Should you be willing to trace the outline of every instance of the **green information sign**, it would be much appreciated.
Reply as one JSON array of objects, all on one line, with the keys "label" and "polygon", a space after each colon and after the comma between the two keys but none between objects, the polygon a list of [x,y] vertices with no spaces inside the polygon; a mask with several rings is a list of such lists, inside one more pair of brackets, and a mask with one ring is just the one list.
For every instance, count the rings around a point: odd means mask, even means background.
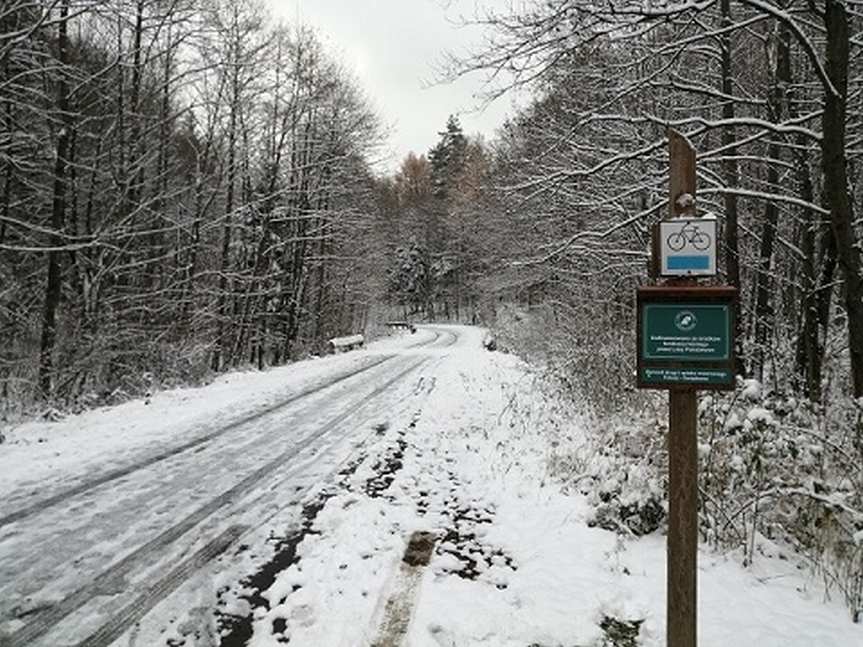
[{"label": "green information sign", "polygon": [[638,304],[637,341],[638,355],[637,378],[639,387],[665,389],[677,387],[691,387],[710,390],[734,388],[733,342],[736,290],[727,287],[665,286],[647,286],[638,289]]},{"label": "green information sign", "polygon": [[642,318],[642,339],[644,344],[643,359],[680,360],[727,360],[730,356],[731,321],[729,305],[706,305],[694,303],[677,303],[673,304],[645,304]]}]

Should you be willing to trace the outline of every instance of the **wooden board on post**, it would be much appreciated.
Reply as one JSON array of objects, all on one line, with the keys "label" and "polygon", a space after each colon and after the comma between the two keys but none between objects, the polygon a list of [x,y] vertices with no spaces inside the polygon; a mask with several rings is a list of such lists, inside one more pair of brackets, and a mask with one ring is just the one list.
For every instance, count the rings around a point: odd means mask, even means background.
[{"label": "wooden board on post", "polygon": [[667,543],[667,647],[697,647],[697,565],[698,531],[697,496],[698,491],[697,456],[697,401],[695,389],[676,388],[669,392],[669,431],[668,440],[669,462],[669,521]]},{"label": "wooden board on post", "polygon": [[674,130],[669,130],[670,169],[668,214],[653,230],[649,275],[654,279],[669,279],[662,284],[637,288],[637,387],[669,390],[669,432],[667,437],[669,462],[669,512],[667,550],[667,647],[697,647],[697,562],[698,536],[697,389],[732,390],[735,383],[734,349],[735,345],[737,289],[726,286],[699,286],[697,277],[714,276],[717,272],[716,247],[717,230],[714,218],[697,218],[695,201],[696,191],[696,151],[687,138]]},{"label": "wooden board on post", "polygon": [[[665,219],[680,217],[695,217],[696,179],[696,152],[690,141],[683,135],[677,131],[668,129],[670,160],[669,193],[669,204],[668,213]],[[651,237],[651,257],[648,267],[649,277],[655,279],[661,277],[660,264],[659,233],[659,223],[654,225]],[[687,196],[686,200],[681,198]]]},{"label": "wooden board on post", "polygon": [[[677,387],[671,389],[669,395],[669,426],[668,443],[669,465],[669,524],[667,550],[667,647],[697,647],[697,450],[697,399],[694,387]],[[670,171],[669,192],[669,216],[694,216],[696,189],[696,151],[687,138],[673,130],[669,130]]]},{"label": "wooden board on post", "polygon": [[[695,216],[696,180],[696,152],[690,141],[684,135],[670,128],[668,132],[670,152],[669,210],[669,217]],[[691,196],[689,200],[680,201],[681,196],[687,195]]]}]

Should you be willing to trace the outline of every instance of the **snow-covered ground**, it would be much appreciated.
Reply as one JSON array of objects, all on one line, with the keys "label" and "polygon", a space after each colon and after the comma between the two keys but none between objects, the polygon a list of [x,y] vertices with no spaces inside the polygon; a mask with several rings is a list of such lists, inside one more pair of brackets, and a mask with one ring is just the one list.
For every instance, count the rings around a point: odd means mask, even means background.
[{"label": "snow-covered ground", "polygon": [[[232,374],[205,388],[156,394],[153,398],[52,423],[34,423],[11,432],[11,444],[0,447],[0,511],[0,645],[179,646],[223,645],[345,647],[408,645],[412,647],[599,647],[611,633],[638,641],[618,644],[664,645],[664,536],[631,540],[586,524],[592,513],[585,498],[564,492],[547,471],[553,442],[590,433],[589,424],[575,419],[569,429],[552,431],[528,369],[515,357],[483,350],[479,329],[436,326],[356,352],[261,373]],[[703,551],[699,558],[701,647],[735,644],[765,647],[855,647],[863,645],[863,627],[852,624],[840,602],[831,601],[789,560],[762,558],[745,570],[734,559]]]}]

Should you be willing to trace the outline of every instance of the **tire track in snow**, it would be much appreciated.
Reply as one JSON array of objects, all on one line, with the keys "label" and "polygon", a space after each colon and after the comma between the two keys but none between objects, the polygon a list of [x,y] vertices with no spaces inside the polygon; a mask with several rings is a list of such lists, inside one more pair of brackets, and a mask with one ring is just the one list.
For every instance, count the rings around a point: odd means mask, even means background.
[{"label": "tire track in snow", "polygon": [[[234,526],[207,545],[219,547],[224,536],[236,530],[236,535],[222,547],[212,551],[209,558],[197,564],[195,568],[178,567],[174,572],[182,570],[182,577],[168,577],[149,589],[152,593],[140,596],[112,617],[95,632],[73,647],[109,647],[135,623],[140,621],[163,599],[172,593],[195,571],[205,566],[207,562],[220,556],[234,543],[255,529],[242,526]],[[307,501],[302,507],[303,531],[288,535],[277,549],[273,562],[265,565],[263,572],[255,572],[252,576],[261,578],[260,582],[249,586],[259,594],[268,588],[263,582],[285,570],[298,559],[295,552],[296,548],[307,534],[319,534],[311,529],[315,519],[333,493],[324,490],[313,500],[308,500],[308,496],[320,485],[319,481],[307,486],[298,496],[298,501]],[[368,456],[363,452],[359,457],[347,457],[322,480],[326,482],[335,475],[345,482]],[[228,633],[221,634],[220,645],[246,645],[251,635],[246,636],[242,627],[229,627]],[[432,358],[425,358],[397,376],[396,380],[428,362]],[[443,346],[448,347],[456,343],[459,336],[449,333],[451,338]],[[351,410],[357,410],[375,396],[371,394]],[[207,546],[184,564],[197,561],[197,555],[206,551]],[[288,475],[280,480],[284,482],[292,477]],[[239,629],[239,635],[235,635],[231,629]],[[418,414],[414,418],[411,426],[415,425]],[[266,517],[271,519],[275,512]],[[238,622],[244,619],[235,618]]]},{"label": "tire track in snow", "polygon": [[[400,356],[396,355],[387,355],[382,358],[362,367],[348,371],[323,384],[307,388],[259,411],[232,422],[218,430],[124,467],[109,471],[94,479],[85,482],[0,517],[0,528],[38,513],[74,497],[190,450],[195,449],[244,425],[260,419],[302,399],[370,370]],[[429,342],[406,346],[410,348],[434,345],[440,338],[442,333],[432,330],[436,337]]]},{"label": "tire track in snow", "polygon": [[81,642],[77,643],[75,647],[107,647],[126,632],[130,626],[145,616],[153,606],[152,601],[162,599],[171,593],[193,573],[226,551],[249,528],[245,526],[231,526],[226,530],[199,550],[194,555],[177,566],[165,577],[150,585],[130,604],[125,607],[95,632]]},{"label": "tire track in snow", "polygon": [[[249,570],[244,578],[240,580],[242,594],[236,593],[238,598],[248,603],[251,608],[250,613],[238,615],[216,610],[220,646],[241,647],[251,644],[255,630],[253,620],[261,610],[270,610],[272,601],[262,596],[272,585],[280,575],[298,563],[297,549],[307,536],[321,534],[314,527],[315,518],[336,491],[326,488],[313,499],[306,498],[319,485],[309,485],[298,499],[303,502],[300,527],[277,541],[271,558]],[[377,476],[365,481],[361,487],[371,498],[382,496],[392,483],[393,474],[401,468],[401,460],[405,447],[403,430],[393,446],[389,447],[379,458],[374,468]],[[338,476],[337,487],[350,489],[348,479],[369,456],[365,451],[357,457],[348,458],[323,481],[328,482],[333,475]],[[421,375],[412,392],[413,397],[428,395],[436,387],[436,378]],[[418,582],[411,576],[402,583],[400,600],[413,600],[410,592]],[[412,539],[404,561],[412,567],[420,567],[424,564],[415,561],[417,549]],[[289,642],[281,632],[288,628],[285,620],[281,625],[273,624],[273,635],[277,642]],[[453,346],[459,339],[459,335],[446,331],[447,338],[440,346],[445,348]],[[416,412],[407,427],[414,428],[422,412]],[[108,647],[101,644],[86,644],[75,647]],[[382,435],[385,428],[373,428],[378,437]]]},{"label": "tire track in snow", "polygon": [[[100,574],[91,582],[52,606],[35,614],[33,620],[11,636],[7,647],[31,647],[35,641],[45,635],[64,619],[107,590],[111,590],[138,566],[148,564],[154,556],[187,533],[201,522],[249,492],[272,471],[301,452],[334,427],[370,401],[383,393],[406,375],[429,360],[424,358],[409,365],[357,403],[326,423],[288,450],[274,458],[229,489],[128,555]],[[173,588],[165,592],[165,587],[152,586],[135,601],[136,613],[143,611],[143,616],[164,597],[182,583],[182,579],[170,579]],[[111,643],[85,641],[81,646],[94,647]],[[457,341],[457,336],[449,333],[453,338],[445,345],[450,346]],[[121,614],[127,615],[131,612],[126,608]]]},{"label": "tire track in snow", "polygon": [[[264,595],[282,574],[301,561],[296,549],[310,536],[321,536],[321,531],[315,528],[315,521],[330,499],[340,491],[351,491],[350,478],[354,475],[361,464],[371,457],[364,451],[358,458],[343,462],[344,467],[331,473],[339,477],[332,488],[326,488],[312,499],[305,498],[313,488],[309,487],[301,499],[307,501],[302,507],[302,522],[297,530],[290,532],[276,544],[271,558],[258,566],[240,581],[240,590],[245,592],[237,596],[251,605],[249,613],[238,615],[216,610],[218,622],[221,647],[245,647],[252,642],[255,632],[255,622],[260,612],[272,610],[273,601]],[[405,429],[397,434],[396,445],[387,447],[380,455],[373,469],[376,476],[365,480],[360,489],[373,499],[382,496],[392,483],[393,476],[401,467],[400,459],[403,455]],[[283,634],[288,627],[286,619],[281,630],[273,625],[273,635],[277,642],[290,641]],[[422,412],[416,412],[407,428],[414,428]],[[412,396],[422,395],[422,390],[413,389]],[[421,385],[426,381],[422,375],[417,383]],[[376,428],[377,437],[382,435],[382,430]],[[276,603],[284,604],[287,596]],[[303,587],[298,586],[293,592]]]},{"label": "tire track in snow", "polygon": [[438,537],[432,533],[420,531],[414,533],[410,538],[391,592],[385,604],[377,638],[372,642],[370,647],[401,647],[407,635],[412,618],[418,592],[425,568],[430,562]]}]

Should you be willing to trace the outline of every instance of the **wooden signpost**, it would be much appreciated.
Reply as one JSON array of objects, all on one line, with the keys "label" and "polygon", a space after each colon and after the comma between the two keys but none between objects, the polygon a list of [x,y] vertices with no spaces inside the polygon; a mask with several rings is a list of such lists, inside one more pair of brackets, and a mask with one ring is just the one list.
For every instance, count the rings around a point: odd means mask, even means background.
[{"label": "wooden signpost", "polygon": [[715,219],[698,219],[695,208],[696,182],[696,157],[694,148],[685,137],[674,131],[669,131],[670,155],[670,196],[669,217],[653,228],[651,278],[664,280],[664,284],[639,288],[637,294],[637,381],[639,388],[669,390],[669,524],[667,544],[667,647],[697,647],[697,557],[698,535],[697,501],[698,489],[697,458],[697,389],[710,390],[732,389],[734,385],[733,338],[737,294],[735,288],[699,285],[696,277],[716,276],[717,271],[717,232]]}]

